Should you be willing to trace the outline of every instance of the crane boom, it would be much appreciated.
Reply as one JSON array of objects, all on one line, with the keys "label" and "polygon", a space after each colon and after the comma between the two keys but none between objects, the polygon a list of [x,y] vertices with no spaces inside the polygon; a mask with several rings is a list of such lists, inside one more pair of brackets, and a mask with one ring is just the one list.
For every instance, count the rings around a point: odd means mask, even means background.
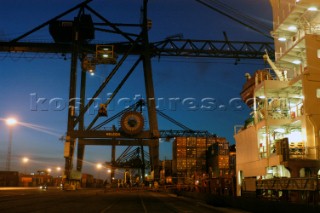
[{"label": "crane boom", "polygon": [[[261,60],[266,51],[271,53],[274,52],[273,47],[273,43],[269,42],[255,42],[243,41],[209,40],[176,39],[164,39],[166,40],[150,43],[150,53],[153,57],[158,56],[169,56],[192,57],[228,58],[259,59]],[[32,42],[6,42],[2,41],[0,44],[0,52],[18,53],[22,52],[29,53],[27,52],[40,53],[52,53],[56,54],[59,53],[64,54],[72,52],[72,43],[56,43],[48,42],[44,43]],[[129,43],[109,43],[105,45],[113,45],[116,53],[121,54],[125,53],[132,45]],[[80,47],[87,52],[96,52],[96,44],[84,44]],[[131,54],[141,54],[144,48],[140,45],[138,45],[132,50]]]}]

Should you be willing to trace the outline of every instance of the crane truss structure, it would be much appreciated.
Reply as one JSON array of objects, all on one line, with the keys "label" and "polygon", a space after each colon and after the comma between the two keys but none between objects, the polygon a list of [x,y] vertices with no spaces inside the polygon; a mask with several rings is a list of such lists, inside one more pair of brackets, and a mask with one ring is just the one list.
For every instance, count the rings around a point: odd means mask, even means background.
[{"label": "crane truss structure", "polygon": [[[273,48],[273,43],[269,42],[236,41],[222,40],[203,40],[181,39],[171,39],[169,38],[161,41],[150,43],[150,47],[149,52],[152,57],[165,57],[169,56],[182,57],[198,57],[221,58],[244,59],[261,59],[265,53],[267,51],[272,59],[274,53]],[[20,53],[36,52],[37,53],[70,54],[72,51],[72,44],[68,43],[36,42],[15,42],[11,41],[7,42],[0,41],[0,51],[13,54]],[[105,45],[112,45],[115,47],[117,54],[124,54],[127,49],[131,47],[131,44],[121,43],[105,43]],[[88,44],[83,44],[82,48],[88,52],[95,52],[97,44],[92,43]],[[134,48],[133,48],[130,54],[139,55],[143,48],[138,45]]]},{"label": "crane truss structure", "polygon": [[274,51],[273,50],[273,44],[269,42],[256,42],[236,41],[222,40],[218,41],[208,40],[202,40],[180,39],[166,39],[166,40],[154,43],[155,47],[155,55],[162,56],[170,56],[193,57],[206,57],[223,58],[246,59],[257,59],[261,58],[266,51],[272,55]]},{"label": "crane truss structure", "polygon": [[[65,160],[65,174],[68,179],[72,168],[81,171],[86,145],[112,145],[112,160],[115,160],[115,146],[148,146],[149,148],[151,166],[154,171],[156,180],[159,176],[159,139],[162,134],[166,137],[173,136],[172,132],[166,131],[162,133],[158,129],[152,73],[152,66],[151,59],[158,56],[199,57],[261,59],[265,52],[274,53],[271,42],[246,42],[225,40],[223,41],[168,39],[158,42],[150,42],[148,35],[151,23],[147,18],[147,8],[148,0],[142,0],[142,22],[137,24],[121,24],[113,23],[90,7],[89,3],[93,0],[87,0],[18,37],[9,41],[0,41],[0,51],[12,54],[19,53],[38,53],[71,54],[71,59],[68,120],[64,154]],[[139,58],[134,62],[126,75],[120,82],[110,97],[105,102],[102,106],[107,112],[108,105],[114,98],[138,65],[142,63],[145,84],[148,125],[148,129],[143,128],[144,118],[135,106],[122,115],[121,128],[108,130],[95,128],[101,115],[99,112],[85,127],[85,118],[94,101],[107,85],[130,55],[135,55]],[[78,11],[77,16],[69,24],[68,30],[70,34],[64,37],[65,32],[57,27],[58,32],[50,32],[55,41],[42,43],[21,41],[31,34],[46,26],[54,27],[56,23],[63,22],[59,20],[74,11]],[[91,62],[93,66],[109,63],[114,67],[104,80],[91,98],[86,103],[86,73]],[[124,41],[99,44],[94,44],[94,35],[96,31],[108,33],[119,36]],[[113,50],[119,58],[110,60],[105,58],[98,58],[97,53],[100,46],[104,47],[98,51]],[[123,31],[122,26],[129,26],[136,29],[135,33]],[[75,99],[80,96],[80,108],[78,113],[75,112],[76,104]],[[193,131],[185,130],[176,135],[187,134],[197,134]],[[73,166],[74,153],[77,148],[77,166]],[[91,15],[100,22],[92,22]],[[82,66],[79,72],[79,61]],[[80,83],[77,77],[80,73]],[[89,56],[93,58],[88,60]]]}]

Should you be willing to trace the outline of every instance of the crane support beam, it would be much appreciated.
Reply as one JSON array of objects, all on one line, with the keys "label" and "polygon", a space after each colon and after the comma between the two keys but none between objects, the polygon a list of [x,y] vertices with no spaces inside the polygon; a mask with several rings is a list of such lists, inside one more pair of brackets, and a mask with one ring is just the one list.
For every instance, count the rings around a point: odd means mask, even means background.
[{"label": "crane support beam", "polygon": [[[194,57],[213,57],[217,58],[254,59],[262,59],[266,51],[270,53],[274,52],[273,43],[271,42],[256,42],[240,41],[218,40],[201,40],[179,39],[169,39],[162,41],[154,43],[155,47],[154,50],[156,55],[163,56],[171,56]],[[273,58],[273,56],[270,57]]]},{"label": "crane support beam", "polygon": [[[245,59],[262,59],[265,52],[272,53],[274,52],[273,43],[269,42],[259,42],[237,41],[213,40],[202,40],[180,39],[165,39],[167,40],[151,43],[149,49],[151,57],[160,56],[169,56],[192,57],[226,58]],[[26,53],[30,52],[41,53],[57,53],[66,54],[72,52],[72,44],[66,43],[44,43],[22,42],[0,42],[0,52],[19,53]],[[109,43],[105,45],[113,45],[114,49],[117,54],[124,54],[132,45],[128,43]],[[96,44],[83,44],[80,51],[87,52],[95,52],[96,48]],[[131,52],[132,55],[139,55],[143,52],[143,45],[137,45]],[[269,58],[275,58],[271,54]]]},{"label": "crane support beam", "polygon": [[87,139],[79,140],[79,144],[82,145],[94,145],[103,146],[107,145],[112,146],[149,146],[152,141],[151,140],[147,140],[125,139],[113,139],[103,138],[101,139]]},{"label": "crane support beam", "polygon": [[[108,138],[111,140],[112,139],[120,139],[127,138],[130,140],[139,139],[154,139],[149,131],[144,131],[139,134],[134,136],[135,137],[131,139],[128,136],[121,132],[106,130],[75,130],[70,132],[70,136],[82,139],[94,139],[96,140]],[[160,135],[160,138],[182,137],[215,137],[217,136],[206,131],[197,130],[199,131],[193,130],[161,130],[159,131]],[[117,143],[114,144],[117,145]]]},{"label": "crane support beam", "polygon": [[[131,137],[121,132],[112,131],[96,130],[89,130],[85,131],[77,130],[72,130],[74,131],[70,131],[70,137],[77,138],[119,138],[129,138]],[[135,139],[152,139],[153,137],[150,131],[144,131],[139,134],[134,136]]]}]

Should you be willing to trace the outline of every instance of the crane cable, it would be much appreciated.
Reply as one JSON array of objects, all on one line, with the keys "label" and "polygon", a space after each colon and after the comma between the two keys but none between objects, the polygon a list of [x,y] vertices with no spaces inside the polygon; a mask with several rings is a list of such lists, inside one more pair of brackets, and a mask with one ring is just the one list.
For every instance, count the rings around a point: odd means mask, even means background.
[{"label": "crane cable", "polygon": [[[207,3],[202,0],[194,0],[213,10],[237,22],[261,34],[270,39],[273,39],[270,35],[264,32],[263,31],[263,30],[257,28],[246,23],[237,18],[238,17],[242,16],[241,19],[246,19],[246,22],[249,22],[258,24],[260,28],[262,27],[259,25],[265,25],[264,28],[267,25],[259,23],[257,21],[250,17],[246,15],[243,15],[238,11],[231,7],[226,5],[219,1],[215,0],[210,0],[211,4],[209,3]],[[214,6],[213,4],[218,4],[220,5],[220,9],[218,8],[219,6],[217,5]],[[232,10],[233,12],[233,14],[229,14]]]},{"label": "crane cable", "polygon": [[[257,26],[261,29],[265,30],[266,31],[270,31],[271,27],[272,26],[268,25],[261,21],[257,21],[257,19],[250,16],[244,13],[242,13],[238,10],[230,6],[225,4],[218,0],[208,0],[206,1],[210,1],[213,3],[218,4],[216,5],[220,7],[225,10],[223,11],[228,11],[232,16],[245,21],[252,24],[256,24],[254,25]],[[231,14],[232,13],[234,14]]]}]

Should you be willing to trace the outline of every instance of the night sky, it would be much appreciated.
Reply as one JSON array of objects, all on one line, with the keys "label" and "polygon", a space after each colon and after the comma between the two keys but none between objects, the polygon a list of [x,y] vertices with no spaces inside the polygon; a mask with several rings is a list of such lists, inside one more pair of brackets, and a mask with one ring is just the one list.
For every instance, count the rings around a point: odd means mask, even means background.
[{"label": "night sky", "polygon": [[[23,156],[30,159],[26,168],[29,172],[59,166],[64,168],[63,147],[63,141],[58,139],[64,135],[67,129],[67,111],[69,83],[70,55],[65,59],[59,55],[39,53],[29,54],[18,53],[14,54],[0,53],[0,70],[1,74],[0,83],[2,90],[0,94],[0,118],[14,117],[22,123],[13,127],[12,170],[26,169],[21,160]],[[235,59],[163,57],[152,59],[152,65],[156,99],[166,101],[158,101],[160,109],[165,113],[192,129],[199,130],[206,130],[221,137],[226,137],[231,144],[235,143],[233,138],[234,126],[243,124],[244,120],[248,117],[249,109],[243,104],[241,110],[236,110],[228,103],[232,98],[240,98],[241,87],[245,81],[244,74],[265,67],[263,60],[242,60],[235,66]],[[213,11],[193,0],[149,0],[149,17],[152,21],[152,28],[149,32],[150,42],[160,41],[169,36],[180,34],[186,39],[224,40],[223,34],[224,30],[231,41],[272,41],[259,34]],[[30,30],[81,2],[77,0],[28,0],[0,1],[0,41],[8,41]],[[88,5],[112,22],[121,23],[139,23],[142,0],[95,0]],[[223,2],[234,8],[271,26],[271,7],[268,0],[224,0]],[[134,101],[135,96],[145,96],[141,65],[123,88],[116,98],[118,104],[113,105],[108,114],[112,115],[126,106],[122,99]],[[94,165],[98,162],[110,161],[110,147],[87,147],[85,157],[84,172],[94,173]],[[97,67],[96,76],[88,76],[88,90],[87,95],[89,98],[102,81],[112,69],[112,65],[102,65]],[[0,170],[4,170],[9,136],[8,127],[3,120],[0,124]],[[123,67],[123,71],[113,80],[101,94],[100,98],[106,97],[115,87],[130,65],[137,57],[132,55]],[[38,42],[53,41],[46,27],[22,40]],[[214,99],[217,106],[226,105],[222,109],[204,110],[200,108],[202,101],[207,98]],[[161,142],[160,147],[160,159],[171,159],[171,143]],[[159,129],[163,130],[180,128],[158,117]],[[97,39],[106,42],[112,42],[119,38],[109,34],[99,34]],[[61,100],[66,106],[58,109],[54,105],[47,103],[52,100]],[[191,108],[181,102],[191,98],[196,101],[195,107]],[[38,104],[34,101],[44,97],[48,101],[43,104]],[[170,105],[169,99],[180,99],[174,106]],[[71,14],[62,19],[71,21],[75,15]],[[119,148],[118,155],[124,150]]]}]

